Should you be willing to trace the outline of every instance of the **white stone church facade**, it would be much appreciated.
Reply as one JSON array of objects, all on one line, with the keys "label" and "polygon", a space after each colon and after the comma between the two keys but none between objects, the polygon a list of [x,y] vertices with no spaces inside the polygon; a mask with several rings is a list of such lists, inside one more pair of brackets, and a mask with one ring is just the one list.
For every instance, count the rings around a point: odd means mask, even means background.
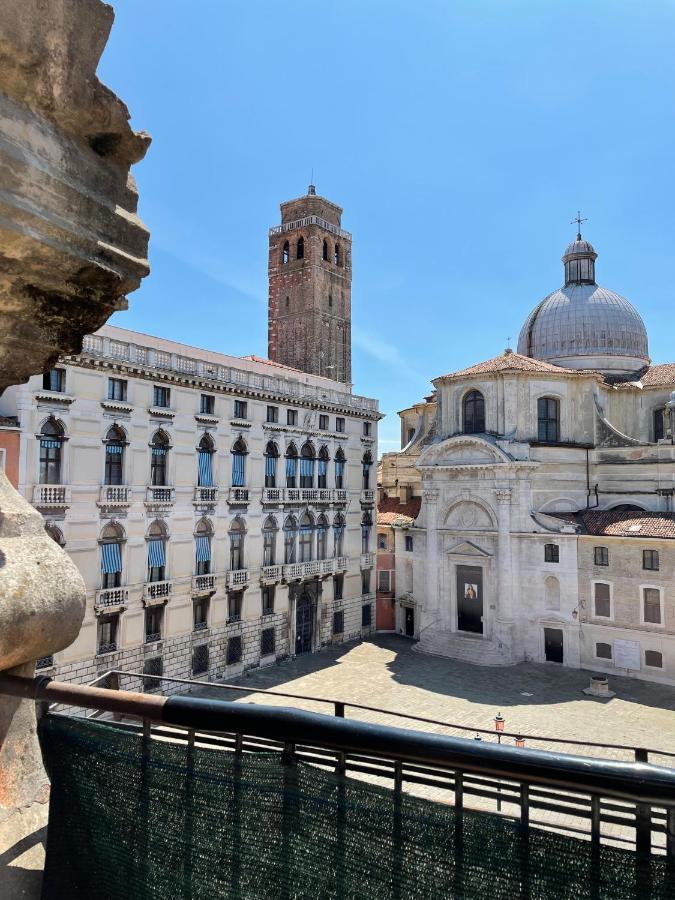
[{"label": "white stone church facade", "polygon": [[419,517],[396,529],[397,630],[405,633],[413,609],[418,649],[489,665],[508,665],[522,660],[547,661],[675,683],[675,519],[671,510],[675,477],[671,392],[675,390],[675,364],[649,365],[646,330],[629,301],[595,284],[595,250],[579,236],[565,251],[565,285],[539,303],[522,328],[517,350],[434,380],[435,394],[401,413],[402,451],[382,457],[380,491],[384,497],[423,497]]}]

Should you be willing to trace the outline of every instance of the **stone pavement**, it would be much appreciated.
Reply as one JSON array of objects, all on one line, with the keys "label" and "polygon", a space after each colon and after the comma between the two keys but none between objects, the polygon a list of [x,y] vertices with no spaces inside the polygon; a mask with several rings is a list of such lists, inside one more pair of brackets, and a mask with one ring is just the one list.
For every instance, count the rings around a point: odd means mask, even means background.
[{"label": "stone pavement", "polygon": [[[675,688],[627,678],[609,676],[610,688],[617,693],[613,699],[601,700],[583,695],[592,673],[551,664],[521,664],[506,668],[486,668],[415,652],[412,643],[403,637],[388,634],[373,636],[370,640],[331,647],[316,654],[307,654],[264,669],[253,670],[231,682],[249,689],[240,695],[215,687],[193,688],[196,695],[289,706],[333,714],[332,706],[311,701],[276,698],[255,692],[259,689],[286,692],[361,704],[449,722],[469,729],[468,736],[473,737],[475,728],[492,729],[495,715],[501,711],[507,732],[575,740],[653,748],[675,754]],[[463,734],[458,730],[347,708],[347,717],[448,734]],[[632,752],[599,748],[577,748],[567,743],[556,748],[565,752],[632,760]],[[675,766],[675,758],[659,755],[649,756],[653,763]],[[554,750],[555,744],[527,741],[527,747]]]}]

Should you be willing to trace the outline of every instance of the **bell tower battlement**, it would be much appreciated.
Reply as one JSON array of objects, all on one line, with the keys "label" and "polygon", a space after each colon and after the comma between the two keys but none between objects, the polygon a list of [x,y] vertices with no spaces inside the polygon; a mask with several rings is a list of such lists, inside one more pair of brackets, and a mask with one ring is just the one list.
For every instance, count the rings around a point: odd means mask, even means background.
[{"label": "bell tower battlement", "polygon": [[269,259],[268,356],[270,360],[344,383],[351,383],[351,234],[341,228],[342,208],[317,194],[314,186],[310,184],[307,195],[281,204],[281,224],[269,229]]}]

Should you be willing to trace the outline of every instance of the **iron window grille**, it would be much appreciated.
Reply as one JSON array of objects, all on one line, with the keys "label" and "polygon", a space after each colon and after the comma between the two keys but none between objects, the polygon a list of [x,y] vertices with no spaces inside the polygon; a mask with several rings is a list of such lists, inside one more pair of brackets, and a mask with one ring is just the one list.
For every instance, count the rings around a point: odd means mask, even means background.
[{"label": "iron window grille", "polygon": [[159,606],[148,607],[145,612],[145,642],[148,643],[160,640],[163,614],[163,607]]},{"label": "iron window grille", "polygon": [[262,598],[262,615],[265,616],[272,615],[274,611],[275,585],[264,585],[261,592]]},{"label": "iron window grille", "polygon": [[262,630],[261,635],[261,641],[260,648],[261,656],[269,656],[275,652],[275,632],[274,628],[267,628]]},{"label": "iron window grille", "polygon": [[36,662],[36,669],[40,669],[52,667],[54,664],[53,656],[45,656],[40,658]]},{"label": "iron window grille", "polygon": [[544,550],[545,548],[545,562],[559,563],[559,546],[555,544],[546,544]]},{"label": "iron window grille", "polygon": [[119,619],[119,615],[110,615],[106,616],[101,616],[99,620],[98,649],[99,654],[115,651],[117,648],[117,634]]},{"label": "iron window grille", "polygon": [[228,600],[228,622],[237,622],[241,620],[242,604],[242,598],[243,596],[241,592],[237,592],[229,595]]},{"label": "iron window grille", "polygon": [[192,658],[192,672],[193,676],[207,673],[209,665],[209,648],[207,644],[203,644],[195,647],[194,646]]},{"label": "iron window grille", "polygon": [[344,612],[342,610],[333,612],[333,634],[336,635],[343,634],[344,630]]},{"label": "iron window grille", "polygon": [[485,433],[485,406],[483,394],[476,390],[472,390],[464,397],[463,404],[463,420],[465,433]]},{"label": "iron window grille", "polygon": [[209,601],[205,598],[201,598],[194,601],[193,606],[193,625],[195,631],[204,630],[208,627],[208,617]]},{"label": "iron window grille", "polygon": [[[152,657],[144,661],[143,671],[144,675],[159,676],[163,675],[163,661],[161,657]],[[161,683],[154,678],[144,678],[142,683],[144,692],[150,691],[158,689]]]},{"label": "iron window grille", "polygon": [[229,666],[241,662],[242,658],[242,639],[241,635],[236,635],[228,639],[226,655],[226,664]]}]

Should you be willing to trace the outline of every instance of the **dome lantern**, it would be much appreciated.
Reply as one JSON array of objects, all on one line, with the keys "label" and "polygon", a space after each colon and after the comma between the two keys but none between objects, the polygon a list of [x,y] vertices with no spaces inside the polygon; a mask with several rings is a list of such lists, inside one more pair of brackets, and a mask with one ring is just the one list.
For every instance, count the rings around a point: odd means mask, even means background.
[{"label": "dome lantern", "polygon": [[576,284],[595,284],[595,262],[597,254],[592,245],[587,241],[582,239],[579,232],[576,240],[568,245],[562,257],[565,275],[565,286]]}]

